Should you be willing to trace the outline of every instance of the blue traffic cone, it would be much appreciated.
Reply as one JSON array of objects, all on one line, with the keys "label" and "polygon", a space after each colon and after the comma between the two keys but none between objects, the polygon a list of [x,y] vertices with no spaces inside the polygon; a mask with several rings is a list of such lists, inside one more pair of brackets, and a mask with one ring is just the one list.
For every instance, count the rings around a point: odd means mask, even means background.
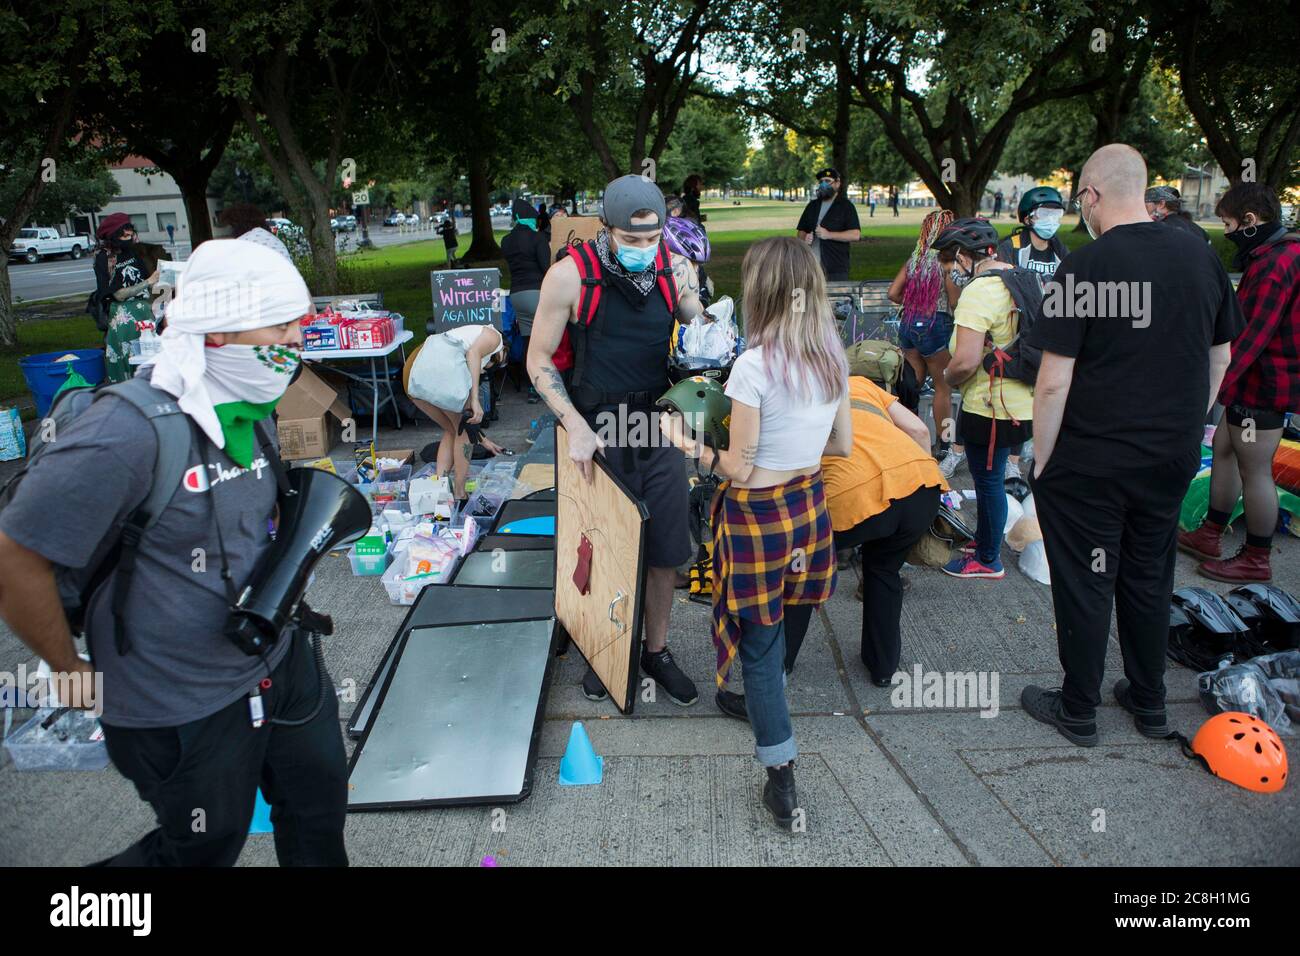
[{"label": "blue traffic cone", "polygon": [[273,832],[273,826],[271,822],[271,809],[259,788],[256,793],[254,812],[249,830],[249,834],[269,833]]},{"label": "blue traffic cone", "polygon": [[603,779],[603,758],[596,754],[582,722],[575,722],[572,727],[566,752],[560,764],[559,781],[561,785],[575,786],[600,784]]}]

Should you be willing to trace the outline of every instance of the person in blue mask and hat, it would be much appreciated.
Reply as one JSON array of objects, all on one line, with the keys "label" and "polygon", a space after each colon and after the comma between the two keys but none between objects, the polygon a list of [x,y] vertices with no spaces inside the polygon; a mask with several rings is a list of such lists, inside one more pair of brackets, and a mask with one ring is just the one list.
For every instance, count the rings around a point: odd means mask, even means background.
[{"label": "person in blue mask and hat", "polygon": [[[664,196],[652,180],[632,173],[607,184],[603,200],[600,231],[593,240],[569,245],[544,277],[527,359],[530,379],[567,433],[570,457],[589,480],[597,453],[631,493],[643,501],[650,515],[645,534],[644,643],[640,670],[678,705],[691,705],[699,698],[695,684],[676,664],[666,642],[677,569],[693,556],[689,530],[689,494],[682,451],[659,439],[657,402],[671,386],[667,360],[675,318],[686,324],[702,312],[697,269],[687,257],[671,252],[662,237],[667,214]],[[588,699],[602,700],[608,693],[590,667],[582,685]],[[616,427],[611,435],[610,422],[626,421],[627,428]]]},{"label": "person in blue mask and hat", "polygon": [[[525,200],[516,198],[512,204],[512,214],[515,220],[514,228],[502,239],[501,248],[510,273],[510,297],[524,351],[526,355],[534,317],[541,294],[542,280],[551,263],[549,235],[539,221],[540,213]],[[539,399],[534,388],[530,386],[529,403],[536,403]]]},{"label": "person in blue mask and hat", "polygon": [[821,264],[827,281],[845,281],[849,280],[850,244],[861,238],[860,221],[855,207],[843,194],[840,173],[833,168],[827,167],[817,173],[816,198],[807,204],[796,227],[798,238],[810,244]]}]

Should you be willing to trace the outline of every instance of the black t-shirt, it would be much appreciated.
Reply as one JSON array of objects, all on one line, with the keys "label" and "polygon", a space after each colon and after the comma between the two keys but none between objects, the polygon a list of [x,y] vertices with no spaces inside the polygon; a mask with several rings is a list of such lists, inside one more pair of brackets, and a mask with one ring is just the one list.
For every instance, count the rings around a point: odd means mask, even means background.
[{"label": "black t-shirt", "polygon": [[1152,222],[1117,226],[1065,258],[1045,288],[1043,315],[1032,328],[1032,340],[1046,351],[1076,359],[1059,438],[1051,460],[1088,475],[1109,476],[1198,456],[1209,398],[1209,353],[1212,346],[1233,341],[1244,325],[1238,301],[1220,261],[1206,245],[1185,232]]},{"label": "black t-shirt", "polygon": [[[822,267],[827,279],[831,281],[840,281],[849,279],[850,243],[846,241],[818,240]],[[834,199],[819,224],[831,233],[860,229],[860,223],[855,206],[841,194]],[[814,198],[805,208],[796,227],[798,231],[813,233],[817,227],[822,200]]]}]

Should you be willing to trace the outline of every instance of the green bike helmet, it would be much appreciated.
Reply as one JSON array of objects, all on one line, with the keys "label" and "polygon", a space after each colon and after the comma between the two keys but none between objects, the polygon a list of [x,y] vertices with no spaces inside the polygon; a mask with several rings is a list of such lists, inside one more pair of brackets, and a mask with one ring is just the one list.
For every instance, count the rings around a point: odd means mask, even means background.
[{"label": "green bike helmet", "polygon": [[729,429],[732,403],[725,393],[722,385],[715,379],[700,375],[695,375],[680,381],[671,387],[657,402],[658,407],[669,409],[682,415],[688,428],[707,445],[719,451],[729,447]]},{"label": "green bike helmet", "polygon": [[1061,195],[1055,188],[1047,186],[1040,186],[1027,190],[1021,197],[1018,204],[1018,220],[1023,223],[1028,215],[1036,208],[1045,205],[1063,209],[1065,205]]}]

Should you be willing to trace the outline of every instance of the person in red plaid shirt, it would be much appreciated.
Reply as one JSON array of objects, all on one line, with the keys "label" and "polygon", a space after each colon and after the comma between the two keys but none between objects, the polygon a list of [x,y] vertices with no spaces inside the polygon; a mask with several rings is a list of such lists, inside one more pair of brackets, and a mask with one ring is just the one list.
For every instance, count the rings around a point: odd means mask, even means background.
[{"label": "person in red plaid shirt", "polygon": [[720,689],[736,656],[743,662],[744,707],[756,739],[756,757],[768,772],[762,800],[780,828],[795,831],[800,816],[793,774],[796,746],[785,694],[785,608],[824,603],[834,590],[836,566],[831,519],[826,504],[821,469],[822,455],[847,457],[853,448],[846,356],[837,332],[820,263],[805,243],[791,237],[775,237],[753,244],[742,261],[742,287],[748,348],[735,361],[725,388],[731,403],[727,447],[718,452],[700,447],[679,414],[661,416],[660,428],[668,440],[725,478],[713,501],[714,562],[712,595],[718,683]]},{"label": "person in red plaid shirt", "polygon": [[[1225,422],[1215,431],[1209,510],[1201,527],[1179,535],[1179,548],[1203,559],[1197,571],[1211,579],[1233,583],[1271,581],[1271,538],[1277,524],[1278,499],[1271,466],[1283,433],[1285,413],[1300,411],[1300,237],[1282,227],[1279,199],[1271,188],[1261,183],[1240,183],[1227,190],[1214,211],[1224,221],[1225,236],[1239,248],[1233,265],[1244,273],[1236,291],[1247,326],[1233,343],[1231,361],[1217,398],[1225,408]],[[1246,525],[1246,543],[1231,558],[1222,556],[1222,536],[1239,496],[1243,501]]]}]

